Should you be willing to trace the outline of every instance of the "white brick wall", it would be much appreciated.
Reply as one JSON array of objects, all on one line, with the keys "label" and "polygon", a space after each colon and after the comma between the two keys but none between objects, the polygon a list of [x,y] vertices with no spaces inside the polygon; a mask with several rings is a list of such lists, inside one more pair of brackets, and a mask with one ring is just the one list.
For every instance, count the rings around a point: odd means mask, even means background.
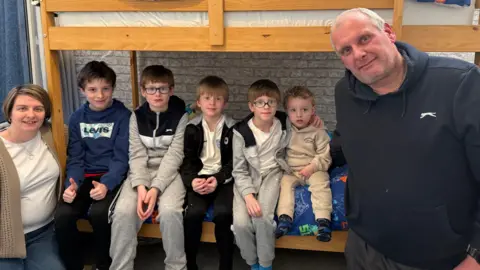
[{"label": "white brick wall", "polygon": [[[138,66],[139,72],[148,65],[155,64],[161,64],[171,69],[175,76],[176,85],[175,93],[189,103],[194,102],[196,85],[200,79],[207,75],[216,75],[224,78],[230,87],[230,101],[226,111],[235,118],[241,118],[248,114],[248,109],[246,93],[249,85],[258,79],[267,78],[277,83],[282,91],[294,85],[306,85],[316,94],[317,112],[324,121],[329,129],[333,129],[336,123],[334,97],[334,85],[344,74],[343,65],[334,53],[221,53],[199,52],[138,52]],[[113,52],[97,51],[76,51],[76,61],[77,73],[83,65],[92,60],[103,60],[111,66],[117,74],[117,85],[114,96],[124,102],[127,106],[132,107],[129,59],[129,53],[118,51]],[[446,55],[459,58],[473,62],[473,53],[435,53],[435,55]]]},{"label": "white brick wall", "polygon": [[[138,52],[138,66],[139,72],[148,65],[155,64],[161,64],[171,69],[174,73],[176,85],[175,93],[189,103],[194,102],[196,85],[205,75],[216,75],[224,78],[230,87],[230,101],[226,110],[231,115],[236,118],[241,118],[248,114],[248,109],[246,93],[249,85],[256,80],[266,78],[270,79],[277,83],[282,91],[294,85],[306,85],[315,93],[318,113],[326,123],[328,127],[333,129],[335,125],[334,86],[344,73],[342,64],[334,53],[220,53],[198,52]],[[77,72],[88,62],[94,60],[103,60],[113,68],[117,74],[117,85],[114,96],[125,102],[127,106],[132,106],[131,92],[129,58],[128,52],[79,51],[76,54],[76,62]]]}]

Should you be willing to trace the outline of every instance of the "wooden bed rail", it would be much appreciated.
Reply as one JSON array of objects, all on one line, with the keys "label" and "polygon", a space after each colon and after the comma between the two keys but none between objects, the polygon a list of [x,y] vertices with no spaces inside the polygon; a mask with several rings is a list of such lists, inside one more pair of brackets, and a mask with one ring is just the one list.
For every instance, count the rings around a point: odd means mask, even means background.
[{"label": "wooden bed rail", "polygon": [[[136,0],[43,0],[46,4],[48,12],[72,12],[87,11],[91,12],[106,11],[110,12],[115,11],[144,11],[148,12],[153,11],[208,11],[208,0],[164,0],[158,1]],[[394,0],[342,0],[330,1],[308,0],[224,0],[225,11],[276,11],[281,10],[285,11],[290,10],[344,10],[357,7],[367,7],[373,9],[389,9],[393,8]]]},{"label": "wooden bed rail", "polygon": [[[478,26],[466,25],[403,25],[404,0],[345,0],[329,1],[307,0],[173,0],[157,1],[123,0],[43,0],[45,17],[54,12],[89,11],[206,11],[209,16],[209,25],[198,27],[56,27],[49,24],[45,31],[50,50],[118,50],[141,51],[214,51],[237,52],[241,51],[270,52],[333,52],[330,42],[328,26],[302,27],[224,27],[224,13],[230,11],[279,10],[316,10],[345,9],[361,6],[373,9],[393,9],[393,27],[399,40],[409,43],[424,51],[433,52],[480,52],[480,33]],[[480,0],[475,4],[480,6]]]},{"label": "wooden bed rail", "polygon": [[[164,28],[148,27],[50,27],[48,32],[50,36],[49,45],[52,50],[126,50],[149,51],[186,51],[273,52],[332,52],[329,35],[329,27],[229,27],[225,28],[225,40],[223,46],[210,46],[209,41],[209,27],[168,27]],[[473,52],[480,51],[480,32],[478,26],[423,26],[403,25],[401,33],[401,40],[409,43],[423,51],[432,52]],[[95,33],[87,39],[85,35]]]},{"label": "wooden bed rail", "polygon": [[[333,231],[332,236],[332,240],[329,242],[321,242],[316,240],[315,236],[284,236],[276,241],[276,247],[280,248],[317,251],[338,252],[343,253],[348,233],[345,231]],[[161,233],[159,228],[159,224],[143,224],[138,236],[162,239]],[[215,225],[211,222],[204,222],[203,225],[201,241],[209,243],[215,243],[214,228]],[[83,232],[92,232],[92,228],[87,220],[78,220],[77,225],[78,229]]]}]

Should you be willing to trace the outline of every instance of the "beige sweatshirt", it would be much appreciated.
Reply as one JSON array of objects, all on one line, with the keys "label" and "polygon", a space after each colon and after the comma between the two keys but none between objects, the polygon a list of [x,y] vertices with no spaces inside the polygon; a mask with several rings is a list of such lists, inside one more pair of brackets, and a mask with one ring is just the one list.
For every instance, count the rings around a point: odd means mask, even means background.
[{"label": "beige sweatshirt", "polygon": [[315,168],[314,172],[319,171],[327,171],[331,163],[330,148],[329,144],[330,140],[326,130],[309,126],[300,130],[292,125],[292,136],[289,144],[287,148],[287,157],[286,157],[288,165],[295,171],[299,171],[309,164],[314,164]]}]

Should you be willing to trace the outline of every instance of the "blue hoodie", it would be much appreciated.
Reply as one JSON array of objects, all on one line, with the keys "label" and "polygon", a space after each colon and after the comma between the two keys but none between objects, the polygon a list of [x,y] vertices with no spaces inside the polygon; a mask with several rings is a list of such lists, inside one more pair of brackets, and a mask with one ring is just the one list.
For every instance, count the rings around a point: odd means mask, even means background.
[{"label": "blue hoodie", "polygon": [[129,120],[131,112],[126,108],[122,102],[114,99],[112,105],[103,111],[94,111],[90,109],[88,102],[72,114],[69,123],[69,138],[67,154],[67,177],[65,181],[65,189],[70,185],[69,179],[73,178],[77,185],[81,185],[84,179],[84,174],[89,173],[106,173],[101,177],[100,182],[106,185],[109,190],[113,189],[121,183],[126,176],[129,166],[128,161],[129,137]]}]

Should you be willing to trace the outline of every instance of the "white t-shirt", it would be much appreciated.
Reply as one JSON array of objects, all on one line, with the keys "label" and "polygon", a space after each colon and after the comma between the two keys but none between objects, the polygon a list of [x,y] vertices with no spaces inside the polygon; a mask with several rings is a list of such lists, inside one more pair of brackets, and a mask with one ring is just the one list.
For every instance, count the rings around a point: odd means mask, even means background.
[{"label": "white t-shirt", "polygon": [[202,125],[204,132],[204,141],[200,158],[203,164],[203,169],[197,174],[202,175],[212,175],[219,172],[221,168],[221,152],[220,148],[221,142],[221,137],[225,120],[223,115],[219,120],[214,131],[211,132],[205,119],[202,119]]},{"label": "white t-shirt", "polygon": [[275,118],[272,126],[269,132],[265,132],[257,128],[254,124],[253,118],[248,121],[248,124],[252,131],[256,141],[258,154],[260,162],[262,176],[266,174],[270,170],[279,165],[275,159],[275,152],[280,141],[281,137],[281,124],[279,120]]},{"label": "white t-shirt", "polygon": [[0,136],[4,143],[16,167],[20,182],[21,206],[21,211],[24,233],[31,232],[44,226],[53,220],[55,207],[57,202],[56,191],[57,184],[60,171],[57,163],[52,154],[48,149],[46,144],[43,141],[39,132],[32,140],[22,143],[13,143]]}]

